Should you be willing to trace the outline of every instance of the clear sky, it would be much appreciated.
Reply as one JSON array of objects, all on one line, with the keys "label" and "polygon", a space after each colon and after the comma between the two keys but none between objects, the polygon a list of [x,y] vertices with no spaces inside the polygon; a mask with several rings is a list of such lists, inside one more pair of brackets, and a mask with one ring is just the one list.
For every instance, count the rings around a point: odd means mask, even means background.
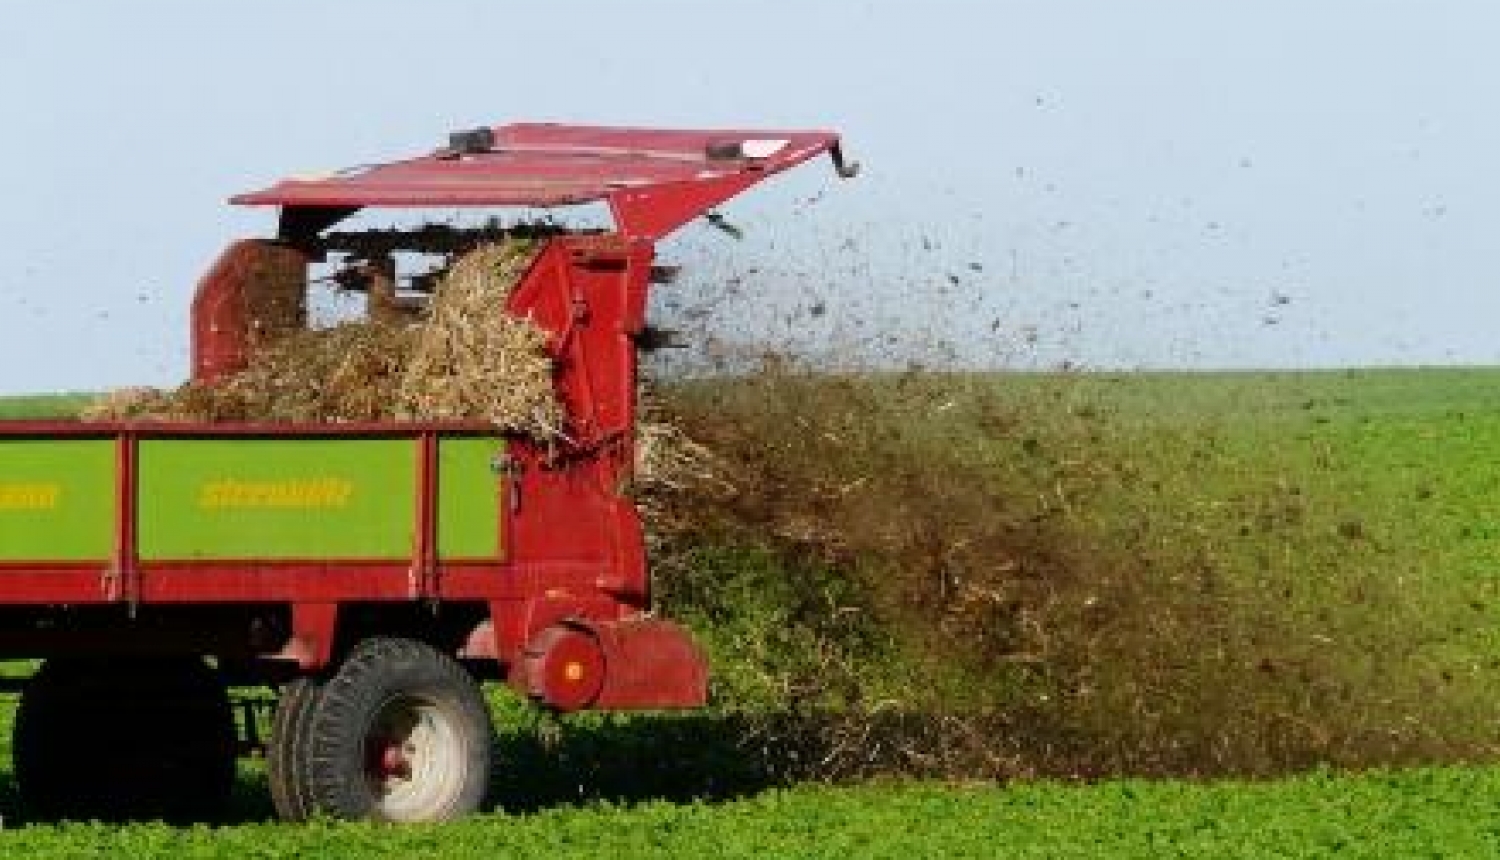
[{"label": "clear sky", "polygon": [[[665,125],[834,127],[868,168],[860,181],[839,184],[822,164],[753,192],[725,210],[747,233],[741,242],[703,228],[689,229],[663,249],[695,275],[680,291],[687,300],[737,285],[713,310],[722,336],[795,338],[824,347],[897,336],[899,349],[933,340],[956,343],[966,361],[1127,367],[1321,366],[1500,362],[1494,224],[1500,217],[1500,7],[1491,0],[1256,0],[999,0],[762,2],[649,0],[514,4],[473,0],[205,3],[101,2],[7,3],[0,66],[0,392],[174,383],[186,372],[186,313],[195,279],[230,238],[271,232],[271,212],[225,207],[224,197],[287,174],[428,150],[452,128],[525,118]],[[813,319],[797,313],[819,301],[828,311]]]}]

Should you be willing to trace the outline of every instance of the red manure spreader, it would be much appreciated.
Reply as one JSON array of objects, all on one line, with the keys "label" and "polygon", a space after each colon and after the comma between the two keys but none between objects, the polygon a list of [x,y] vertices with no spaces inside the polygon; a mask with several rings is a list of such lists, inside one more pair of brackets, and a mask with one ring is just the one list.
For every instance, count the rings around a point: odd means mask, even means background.
[{"label": "red manure spreader", "polygon": [[[528,227],[542,246],[498,312],[528,318],[546,333],[566,438],[544,445],[479,422],[232,423],[0,421],[0,657],[39,660],[36,672],[22,681],[13,741],[17,784],[26,808],[42,816],[208,818],[224,808],[242,751],[263,750],[276,810],[289,821],[320,815],[405,822],[450,820],[481,808],[491,776],[494,732],[480,683],[500,680],[541,707],[559,711],[693,708],[706,703],[708,672],[703,655],[683,629],[653,614],[641,520],[626,491],[634,464],[638,356],[649,288],[673,273],[653,263],[656,241],[762,180],[825,153],[849,177],[837,134],[817,131],[654,130],[549,124],[518,124],[460,132],[431,154],[285,181],[232,199],[235,204],[280,207],[277,236],[233,242],[201,280],[192,309],[192,379],[207,386],[248,366],[261,341],[306,324],[311,267],[335,256],[384,261],[404,252],[459,252],[500,228],[430,227],[337,232],[331,228],[360,210],[607,204],[613,228],[587,231]],[[267,740],[261,744],[250,720],[237,720],[229,688],[265,685],[278,694]]]}]

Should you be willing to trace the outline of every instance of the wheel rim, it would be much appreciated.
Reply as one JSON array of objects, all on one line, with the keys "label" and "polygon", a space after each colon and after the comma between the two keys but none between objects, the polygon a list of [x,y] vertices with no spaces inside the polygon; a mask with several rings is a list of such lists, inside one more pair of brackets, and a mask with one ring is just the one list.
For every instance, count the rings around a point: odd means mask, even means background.
[{"label": "wheel rim", "polygon": [[466,759],[462,733],[453,716],[433,701],[411,696],[399,696],[387,700],[376,712],[365,737],[365,773],[378,816],[386,820],[402,822],[440,820],[465,784]]}]

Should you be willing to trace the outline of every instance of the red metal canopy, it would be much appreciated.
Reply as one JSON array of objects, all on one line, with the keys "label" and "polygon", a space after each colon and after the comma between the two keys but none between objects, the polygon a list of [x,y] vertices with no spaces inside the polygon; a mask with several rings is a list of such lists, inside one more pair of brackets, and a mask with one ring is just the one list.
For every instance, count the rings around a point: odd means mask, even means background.
[{"label": "red metal canopy", "polygon": [[392,162],[363,165],[323,175],[287,178],[266,189],[232,198],[234,204],[326,208],[466,206],[516,206],[547,207],[605,201],[610,205],[620,232],[628,236],[656,239],[759,181],[829,151],[841,175],[853,175],[856,166],[844,164],[837,134],[825,131],[667,130],[527,123],[456,133],[448,146],[426,155]]}]

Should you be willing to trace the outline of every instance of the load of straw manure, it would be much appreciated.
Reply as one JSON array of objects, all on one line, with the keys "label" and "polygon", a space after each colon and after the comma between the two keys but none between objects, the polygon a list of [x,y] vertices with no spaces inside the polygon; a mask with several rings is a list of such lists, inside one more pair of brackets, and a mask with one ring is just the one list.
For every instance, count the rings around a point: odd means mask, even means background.
[{"label": "load of straw manure", "polygon": [[248,368],[212,385],[190,383],[171,391],[129,389],[103,396],[84,414],[89,420],[349,422],[386,419],[405,420],[468,419],[488,421],[501,429],[548,441],[562,435],[563,414],[555,394],[546,333],[531,322],[503,313],[504,302],[536,254],[535,244],[517,238],[476,247],[455,259],[438,284],[423,318],[415,322],[363,321],[292,333],[257,349]]}]

